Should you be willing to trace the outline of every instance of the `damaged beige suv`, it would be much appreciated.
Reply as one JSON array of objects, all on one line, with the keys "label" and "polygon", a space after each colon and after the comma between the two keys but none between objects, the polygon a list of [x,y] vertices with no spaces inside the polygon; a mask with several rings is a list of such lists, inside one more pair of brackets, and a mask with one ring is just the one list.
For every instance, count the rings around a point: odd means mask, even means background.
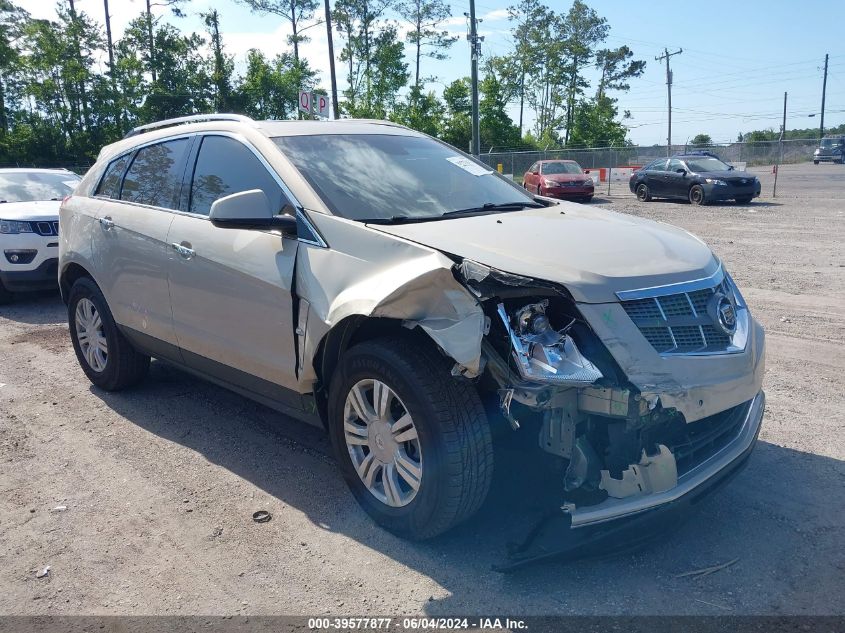
[{"label": "damaged beige suv", "polygon": [[764,334],[720,260],[700,240],[678,228],[600,209],[533,196],[481,163],[424,134],[382,121],[257,121],[234,115],[205,115],[165,121],[135,129],[127,138],[103,149],[98,161],[60,210],[60,284],[68,309],[71,339],[84,373],[99,388],[118,391],[142,380],[153,356],[329,431],[342,472],[357,500],[378,523],[403,536],[423,539],[444,532],[477,510],[487,495],[495,463],[494,442],[524,442],[559,465],[560,512],[571,531],[658,510],[699,496],[743,466],[756,441],[763,413]]}]

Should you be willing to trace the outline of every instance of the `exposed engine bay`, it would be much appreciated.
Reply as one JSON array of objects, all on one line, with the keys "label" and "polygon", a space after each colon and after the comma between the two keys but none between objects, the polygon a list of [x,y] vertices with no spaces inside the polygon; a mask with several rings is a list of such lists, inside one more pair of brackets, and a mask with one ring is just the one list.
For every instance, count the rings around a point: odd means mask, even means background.
[{"label": "exposed engine bay", "polygon": [[465,259],[458,268],[458,275],[483,306],[488,325],[482,348],[485,361],[479,391],[498,397],[498,407],[514,432],[536,435],[536,447],[560,460],[564,503],[574,507],[597,505],[609,498],[620,499],[663,492],[677,486],[679,475],[731,437],[737,426],[730,411],[688,425],[683,415],[673,408],[663,408],[658,395],[641,393],[626,377],[563,287],[505,273]]}]

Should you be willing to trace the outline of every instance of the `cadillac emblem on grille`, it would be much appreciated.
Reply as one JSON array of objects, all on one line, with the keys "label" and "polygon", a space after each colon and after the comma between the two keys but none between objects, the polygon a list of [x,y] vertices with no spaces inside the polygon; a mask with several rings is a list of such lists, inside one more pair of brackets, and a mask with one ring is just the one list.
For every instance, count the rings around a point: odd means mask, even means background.
[{"label": "cadillac emblem on grille", "polygon": [[737,325],[737,319],[735,306],[729,297],[720,292],[716,292],[712,297],[708,303],[708,313],[713,321],[725,334],[732,335],[735,333]]}]

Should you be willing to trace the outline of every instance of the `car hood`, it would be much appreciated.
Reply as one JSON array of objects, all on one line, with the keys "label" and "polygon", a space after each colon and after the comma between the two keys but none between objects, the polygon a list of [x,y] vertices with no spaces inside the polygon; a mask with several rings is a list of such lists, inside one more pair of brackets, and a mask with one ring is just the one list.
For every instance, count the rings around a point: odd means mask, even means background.
[{"label": "car hood", "polygon": [[577,301],[592,303],[616,302],[615,292],[663,285],[703,278],[715,273],[719,263],[708,247],[696,237],[677,227],[636,217],[570,203],[562,203],[548,208],[456,218],[420,223],[389,225],[370,225],[373,229],[428,246],[457,257],[470,259],[505,272],[563,284]]},{"label": "car hood", "polygon": [[58,220],[60,201],[29,201],[27,202],[16,202],[0,203],[0,218],[7,220],[40,221],[53,221]]},{"label": "car hood", "polygon": [[732,181],[738,179],[743,179],[754,180],[755,175],[745,171],[733,170],[729,171],[699,172],[694,172],[698,177]]}]

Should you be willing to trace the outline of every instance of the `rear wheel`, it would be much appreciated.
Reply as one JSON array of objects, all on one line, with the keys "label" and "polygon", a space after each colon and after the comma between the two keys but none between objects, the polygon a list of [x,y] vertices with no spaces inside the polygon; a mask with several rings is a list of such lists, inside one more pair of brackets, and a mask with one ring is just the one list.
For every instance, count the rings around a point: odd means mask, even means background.
[{"label": "rear wheel", "polygon": [[819,161],[818,160],[814,160],[813,163],[814,165],[818,165],[819,163]]},{"label": "rear wheel", "polygon": [[699,185],[694,185],[689,191],[689,202],[694,205],[702,205],[706,204],[705,195],[703,188]]},{"label": "rear wheel", "polygon": [[69,327],[73,346],[82,369],[93,384],[108,391],[116,391],[134,385],[145,377],[150,363],[150,357],[137,352],[119,330],[101,291],[91,279],[83,277],[75,282],[69,293],[68,300]]},{"label": "rear wheel", "polygon": [[442,358],[427,347],[407,337],[392,337],[358,344],[345,354],[330,384],[328,409],[330,434],[340,468],[357,501],[375,521],[390,531],[407,538],[426,539],[446,531],[475,512],[487,496],[493,471],[492,439],[488,422],[478,395],[471,383],[453,378]]},{"label": "rear wheel", "polygon": [[0,305],[4,305],[12,302],[14,296],[12,292],[7,289],[4,285],[2,281],[0,281]]},{"label": "rear wheel", "polygon": [[638,199],[643,202],[647,202],[651,200],[651,195],[649,187],[646,184],[642,183],[637,186],[636,191],[636,195]]}]

